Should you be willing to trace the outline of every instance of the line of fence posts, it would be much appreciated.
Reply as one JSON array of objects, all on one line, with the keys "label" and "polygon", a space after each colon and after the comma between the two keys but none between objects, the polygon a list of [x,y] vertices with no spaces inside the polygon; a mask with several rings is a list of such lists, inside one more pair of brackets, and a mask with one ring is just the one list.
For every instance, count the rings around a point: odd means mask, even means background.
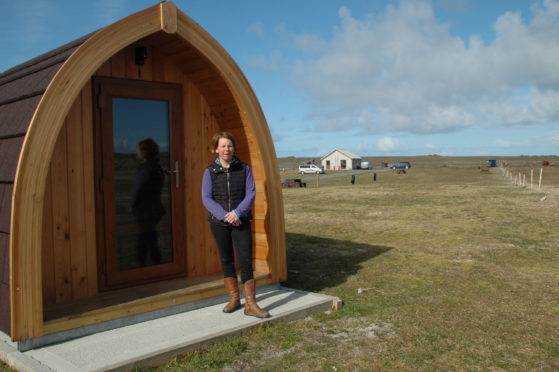
[{"label": "line of fence posts", "polygon": [[[316,186],[318,189],[319,185],[319,181],[320,177],[319,173],[316,173]],[[355,175],[351,175],[351,178],[350,183],[355,185],[356,179]],[[374,184],[377,180],[377,172],[373,173],[373,182]]]},{"label": "line of fence posts", "polygon": [[[355,184],[356,180],[356,176],[355,175],[351,175],[350,182],[352,185]],[[372,181],[374,184],[377,180],[377,174],[378,173],[374,172],[372,177]],[[318,178],[318,173],[317,176]]]},{"label": "line of fence posts", "polygon": [[[503,177],[507,178],[516,185],[520,187],[527,187],[526,174],[521,172],[516,175],[506,166],[501,161],[500,166]],[[530,189],[534,189],[534,170],[532,167],[530,170]],[[541,190],[542,185],[543,173],[543,167],[541,167],[539,173],[538,190]]]}]

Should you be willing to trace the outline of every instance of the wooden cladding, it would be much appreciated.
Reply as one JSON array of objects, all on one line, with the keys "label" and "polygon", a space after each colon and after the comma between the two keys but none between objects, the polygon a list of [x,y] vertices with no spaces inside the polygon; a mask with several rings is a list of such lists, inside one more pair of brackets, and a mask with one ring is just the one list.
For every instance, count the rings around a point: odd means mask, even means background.
[{"label": "wooden cladding", "polygon": [[[216,247],[210,232],[206,218],[207,212],[201,202],[201,182],[203,171],[216,157],[209,147],[210,138],[216,131],[227,130],[236,135],[238,156],[252,167],[255,178],[257,191],[253,225],[255,270],[269,273],[270,267],[268,217],[267,181],[256,137],[249,128],[243,127],[239,112],[231,93],[211,64],[184,42],[171,35],[159,33],[124,49],[105,62],[97,71],[97,76],[161,82],[178,83],[182,86],[183,112],[183,180],[186,184],[184,199],[181,203],[186,215],[184,226],[175,227],[183,232],[187,277],[198,277],[220,273],[221,268]],[[43,217],[43,299],[46,304],[58,303],[92,296],[98,293],[96,221],[94,167],[92,88],[89,82],[72,106],[57,141],[49,169]],[[142,66],[135,65],[134,54],[137,45],[147,47],[147,58]],[[285,263],[277,263],[281,268]]]},{"label": "wooden cladding", "polygon": [[[56,301],[57,296],[80,297],[84,292],[96,293],[95,260],[89,256],[89,246],[95,242],[93,217],[97,215],[92,200],[93,191],[91,161],[91,129],[86,112],[91,109],[91,91],[87,86],[92,76],[107,76],[180,83],[184,90],[184,118],[196,119],[190,122],[185,119],[184,158],[194,184],[183,203],[189,215],[196,217],[184,226],[188,244],[193,241],[197,244],[193,249],[187,249],[187,256],[198,257],[195,266],[188,264],[189,275],[219,271],[216,252],[205,222],[201,217],[206,214],[200,203],[199,184],[203,169],[213,157],[207,146],[207,136],[215,130],[239,131],[239,156],[252,166],[258,189],[256,198],[255,223],[264,228],[265,238],[255,245],[255,257],[254,268],[268,277],[272,284],[286,279],[283,205],[274,148],[264,116],[257,99],[246,79],[229,54],[195,22],[168,2],[163,2],[127,17],[70,45],[75,49],[69,58],[60,59],[61,66],[44,81],[28,85],[40,90],[31,93],[41,96],[30,120],[24,143],[13,147],[20,154],[14,179],[0,179],[5,183],[13,183],[13,204],[9,235],[0,233],[2,247],[9,236],[9,261],[10,312],[2,312],[2,316],[9,313],[12,341],[23,340],[45,335],[44,297]],[[77,100],[81,100],[81,125],[83,144],[83,175],[70,168],[72,163],[73,140],[79,137],[79,127],[69,128],[73,121],[70,111],[79,112]],[[80,195],[79,177],[83,177],[83,219],[73,219],[74,199]],[[142,67],[133,63],[129,53],[138,46],[147,48],[148,58]],[[86,259],[85,265],[73,266],[80,255]],[[268,247],[268,255],[259,251],[264,244]],[[211,296],[211,291],[198,294],[203,298]],[[14,169],[1,167],[9,176]],[[5,330],[5,317],[0,319],[0,326]],[[68,190],[64,198],[59,188]],[[95,301],[97,295],[83,300]],[[187,113],[188,107],[199,110]],[[59,168],[65,162],[68,169]],[[61,257],[69,252],[71,257]],[[115,313],[111,319],[121,316]]]},{"label": "wooden cladding", "polygon": [[97,293],[95,219],[93,173],[93,149],[91,95],[91,87],[89,83],[74,103],[66,119],[57,141],[51,163],[46,187],[43,220],[43,258],[42,262],[43,284],[43,299],[45,303],[61,302],[91,296]]}]

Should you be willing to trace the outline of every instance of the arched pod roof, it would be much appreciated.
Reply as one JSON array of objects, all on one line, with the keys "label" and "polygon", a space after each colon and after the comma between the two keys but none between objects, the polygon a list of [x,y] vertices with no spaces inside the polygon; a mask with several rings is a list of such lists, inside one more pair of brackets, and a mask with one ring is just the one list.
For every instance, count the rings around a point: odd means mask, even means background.
[{"label": "arched pod roof", "polygon": [[[23,143],[34,113],[43,95],[56,73],[69,57],[91,35],[87,35],[72,42],[10,69],[0,74],[0,160],[0,214],[0,279],[0,298],[6,299],[10,297],[9,284],[9,242],[13,189],[17,166]],[[0,329],[8,333],[10,328],[9,319],[9,301],[2,301],[0,311]]]},{"label": "arched pod roof", "polygon": [[[210,61],[233,96],[244,127],[250,128],[262,149],[262,161],[268,180],[279,179],[274,149],[264,116],[253,92],[237,65],[218,43],[198,25],[183,13],[177,11],[173,3],[165,2],[129,16],[91,35],[67,50],[71,55],[54,71],[50,71],[52,77],[36,106],[25,136],[19,136],[21,149],[15,175],[12,167],[13,188],[10,236],[10,293],[12,297],[11,306],[11,333],[14,341],[42,336],[41,259],[41,224],[45,186],[48,168],[57,137],[70,107],[85,84],[103,63],[123,48],[145,37],[161,31],[176,35],[190,44],[202,55]],[[283,246],[283,209],[281,201],[281,191],[268,186],[268,200],[272,235],[277,237],[274,246]]]}]

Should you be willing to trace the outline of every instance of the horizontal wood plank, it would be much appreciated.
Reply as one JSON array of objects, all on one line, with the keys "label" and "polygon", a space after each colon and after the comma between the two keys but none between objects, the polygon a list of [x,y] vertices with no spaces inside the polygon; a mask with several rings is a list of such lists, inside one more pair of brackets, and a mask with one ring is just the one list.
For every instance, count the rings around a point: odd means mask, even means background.
[{"label": "horizontal wood plank", "polygon": [[[68,308],[51,309],[47,311],[49,320],[45,321],[44,330],[46,334],[53,333],[111,320],[177,305],[221,295],[226,293],[221,277],[213,276],[194,280],[184,279],[169,283],[170,289],[175,284],[184,287],[179,289],[172,289],[168,291],[164,288],[157,288],[153,286],[154,294],[141,298],[133,298],[133,293],[136,288],[130,288],[125,291],[110,294],[118,304],[84,312],[79,312],[80,306],[87,309],[87,301],[73,303],[72,315],[57,317],[57,313],[68,313]],[[270,284],[268,274],[256,272],[255,276],[258,286]],[[97,302],[103,303],[102,294],[88,300],[90,303]],[[144,293],[147,288],[143,288]],[[118,299],[119,294],[122,298]]]}]

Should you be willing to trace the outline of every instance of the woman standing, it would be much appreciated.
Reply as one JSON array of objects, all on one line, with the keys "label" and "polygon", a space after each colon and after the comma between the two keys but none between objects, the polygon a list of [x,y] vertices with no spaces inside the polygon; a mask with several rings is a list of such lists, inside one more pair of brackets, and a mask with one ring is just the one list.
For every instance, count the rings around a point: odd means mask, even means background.
[{"label": "woman standing", "polygon": [[224,279],[225,286],[229,295],[229,303],[224,307],[223,312],[230,313],[241,307],[238,283],[234,262],[236,255],[241,273],[241,279],[244,284],[245,298],[244,314],[262,318],[271,316],[268,312],[262,310],[256,303],[255,297],[256,289],[252,266],[252,240],[250,211],[254,203],[255,195],[255,186],[253,177],[249,167],[234,156],[236,145],[234,136],[226,131],[214,135],[211,141],[212,148],[218,156],[215,160],[204,172],[202,183],[202,201],[209,213],[208,217],[212,234],[218,247]]},{"label": "woman standing", "polygon": [[159,162],[159,146],[151,137],[138,142],[136,149],[136,159],[140,162],[135,183],[130,200],[130,210],[136,217],[138,226],[137,247],[137,254],[140,266],[146,266],[147,257],[149,252],[152,265],[161,264],[161,252],[158,242],[157,225],[165,214],[165,210],[161,198],[162,190],[164,182],[164,173]]}]

